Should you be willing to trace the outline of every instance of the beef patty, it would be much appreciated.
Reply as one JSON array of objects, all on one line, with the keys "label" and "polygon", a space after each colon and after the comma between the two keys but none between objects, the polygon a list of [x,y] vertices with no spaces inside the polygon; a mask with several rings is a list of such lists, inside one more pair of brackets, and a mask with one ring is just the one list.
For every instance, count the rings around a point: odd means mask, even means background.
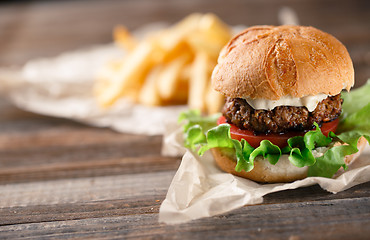
[{"label": "beef patty", "polygon": [[222,112],[228,123],[232,123],[241,129],[245,129],[253,131],[257,133],[281,133],[289,131],[301,131],[313,129],[313,123],[316,122],[320,125],[325,122],[330,122],[340,116],[341,112],[342,99],[341,99],[340,94],[334,96],[330,96],[320,102],[312,113],[306,107],[284,106],[280,106],[276,107],[272,110],[256,110],[249,105],[246,100],[239,98],[227,98]]}]

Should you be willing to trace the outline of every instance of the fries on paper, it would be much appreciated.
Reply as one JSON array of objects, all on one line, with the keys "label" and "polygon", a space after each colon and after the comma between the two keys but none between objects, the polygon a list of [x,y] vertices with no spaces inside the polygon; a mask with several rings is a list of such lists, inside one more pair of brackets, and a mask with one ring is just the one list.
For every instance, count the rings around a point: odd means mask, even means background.
[{"label": "fries on paper", "polygon": [[122,97],[127,97],[138,103],[153,106],[184,104],[188,104],[189,108],[198,109],[204,112],[211,113],[218,112],[223,104],[223,96],[214,91],[211,87],[211,74],[217,60],[220,51],[233,35],[231,29],[213,14],[192,14],[173,26],[151,34],[143,40],[137,40],[124,26],[119,26],[114,29],[114,37],[116,44],[127,52],[124,58],[117,61],[108,62],[98,74],[94,89],[97,100],[104,107],[109,107]]}]

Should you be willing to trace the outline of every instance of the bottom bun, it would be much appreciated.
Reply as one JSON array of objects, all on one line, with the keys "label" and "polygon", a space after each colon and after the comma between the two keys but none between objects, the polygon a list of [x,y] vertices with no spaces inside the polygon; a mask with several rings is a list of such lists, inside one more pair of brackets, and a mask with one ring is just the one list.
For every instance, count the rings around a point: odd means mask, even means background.
[{"label": "bottom bun", "polygon": [[[307,176],[308,167],[299,168],[291,164],[287,156],[289,155],[283,154],[279,160],[275,165],[270,164],[269,161],[260,156],[255,159],[254,163],[254,167],[251,171],[247,172],[243,170],[240,172],[235,171],[236,161],[234,154],[232,156],[228,151],[224,151],[220,148],[213,148],[211,150],[215,160],[218,166],[224,171],[235,175],[241,177],[249,179],[257,182],[268,183],[286,182],[290,182],[301,179],[306,178]],[[356,159],[367,143],[366,139],[362,137],[358,143],[358,147],[359,151],[354,154],[346,156],[344,160],[347,165],[348,165]],[[337,146],[338,142],[334,145]]]}]

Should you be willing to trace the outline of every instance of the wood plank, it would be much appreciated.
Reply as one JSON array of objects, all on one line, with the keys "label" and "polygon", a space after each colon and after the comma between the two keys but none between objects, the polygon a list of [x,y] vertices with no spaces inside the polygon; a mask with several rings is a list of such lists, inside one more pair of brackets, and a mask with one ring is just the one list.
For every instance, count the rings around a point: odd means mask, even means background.
[{"label": "wood plank", "polygon": [[[80,160],[88,161],[93,160],[119,158],[140,157],[160,155],[162,137],[148,137],[128,135],[123,134],[114,138],[104,141],[104,134],[91,131],[89,135],[95,136],[97,140],[93,139],[89,143],[89,139],[81,137],[78,130],[70,133],[63,133],[53,136],[38,137],[37,135],[33,136],[32,135],[15,139],[10,136],[4,143],[5,149],[0,149],[0,158],[4,167],[10,167],[20,165],[27,166],[44,162],[52,163],[67,162],[72,162]],[[73,139],[73,134],[77,134],[77,138]],[[6,135],[0,135],[0,138],[6,138]],[[11,145],[7,150],[6,147],[7,144]],[[22,162],[13,162],[17,160]]]},{"label": "wood plank", "polygon": [[24,206],[64,204],[68,204],[83,203],[97,201],[123,199],[140,198],[141,196],[154,195],[160,193],[163,195],[166,193],[175,171],[166,172],[162,172],[140,173],[129,174],[114,176],[109,176],[89,178],[70,179],[14,184],[0,185],[0,208]]},{"label": "wood plank", "polygon": [[103,129],[86,126],[69,120],[47,117],[18,110],[3,101],[0,108],[4,110],[1,118],[0,131],[0,184],[6,184],[32,181],[51,180],[67,178],[77,178],[116,175],[131,173],[157,172],[177,169],[181,158],[161,157],[160,153],[162,141],[162,136],[147,136],[118,133],[108,129]]},{"label": "wood plank", "polygon": [[158,191],[155,195],[143,195],[137,198],[129,198],[117,200],[112,200],[98,201],[83,203],[65,204],[43,205],[38,205],[30,207],[20,207],[4,208],[0,209],[0,213],[2,217],[0,221],[0,226],[22,224],[29,223],[48,222],[96,218],[113,217],[127,215],[158,213],[160,205],[164,196],[162,191]]},{"label": "wood plank", "polygon": [[112,174],[113,175],[128,173],[153,172],[177,169],[181,158],[167,157],[161,157],[160,153],[162,137],[158,136],[151,137],[135,135],[119,134],[106,129],[97,129],[85,127],[68,127],[62,126],[55,126],[45,130],[40,129],[35,132],[29,132],[20,130],[20,132],[12,135],[0,133],[0,184],[8,183],[56,179],[65,178],[100,176]]},{"label": "wood plank", "polygon": [[289,190],[282,191],[269,194],[264,197],[264,204],[277,203],[302,202],[312,202],[326,200],[342,199],[346,199],[366,197],[370,196],[370,182],[360,184],[344,191],[334,194],[328,192],[324,190],[318,185],[308,187]]},{"label": "wood plank", "polygon": [[[157,186],[155,191],[148,192],[143,190],[142,194],[137,195],[133,197],[126,188],[130,184],[122,184],[118,191],[127,192],[120,195],[120,199],[102,200],[97,201],[93,199],[88,200],[85,202],[61,203],[50,202],[45,200],[43,205],[35,204],[30,204],[27,206],[17,206],[0,208],[0,226],[18,224],[57,221],[73,220],[93,218],[111,217],[136,214],[153,213],[158,213],[160,204],[163,200],[167,191],[165,184],[169,184],[169,181],[159,187]],[[354,188],[335,194],[329,193],[321,189],[318,185],[270,194],[264,197],[264,203],[260,205],[304,203],[310,204],[320,201],[328,201],[335,200],[335,201],[365,198],[369,196],[370,190],[370,182],[353,187]],[[143,185],[147,185],[147,182],[158,181],[149,175],[145,175],[145,178],[151,178],[150,181],[143,179],[141,181]],[[173,176],[173,172],[164,172],[161,175]],[[107,192],[111,191],[112,187],[108,185]],[[59,198],[62,195],[58,194]]]},{"label": "wood plank", "polygon": [[0,184],[9,184],[39,181],[47,181],[61,179],[67,179],[93,177],[104,176],[112,176],[124,174],[145,173],[152,172],[175,171],[178,167],[180,163],[180,158],[152,156],[148,156],[146,157],[126,158],[110,159],[106,159],[99,161],[85,161],[81,160],[74,163],[62,163],[37,165],[25,168],[24,166],[2,169],[0,171]]},{"label": "wood plank", "polygon": [[[22,224],[4,226],[0,227],[0,238],[5,239],[20,237],[39,239],[44,238],[50,239],[62,238],[146,238],[197,239],[220,238],[233,238],[243,239],[247,238],[260,239],[272,239],[276,238],[293,239],[365,239],[370,232],[370,228],[367,227],[370,222],[369,202],[370,197],[339,200],[320,201],[309,203],[290,203],[248,206],[227,214],[179,225],[166,225],[157,223],[157,214],[138,214],[113,217],[94,218],[75,220]],[[325,221],[317,221],[321,218],[325,218]]]},{"label": "wood plank", "polygon": [[19,182],[57,179],[62,178],[85,177],[93,176],[114,175],[126,173],[157,172],[155,171],[175,170],[178,166],[181,158],[167,157],[161,157],[160,153],[162,137],[158,136],[151,137],[113,133],[109,130],[91,129],[87,131],[83,131],[75,129],[68,129],[56,126],[52,131],[40,131],[36,134],[32,133],[23,134],[14,137],[6,134],[0,134],[0,162],[1,166],[0,171],[0,184]]}]

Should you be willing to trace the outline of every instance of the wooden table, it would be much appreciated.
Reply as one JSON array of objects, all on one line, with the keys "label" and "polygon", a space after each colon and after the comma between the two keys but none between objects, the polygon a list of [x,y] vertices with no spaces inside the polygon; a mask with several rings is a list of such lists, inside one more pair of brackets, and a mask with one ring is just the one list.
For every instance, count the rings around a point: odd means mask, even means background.
[{"label": "wooden table", "polygon": [[[158,223],[158,210],[181,159],[160,156],[161,136],[150,137],[117,133],[110,130],[90,127],[68,120],[49,117],[23,111],[1,99],[0,109],[0,239],[31,238],[37,239],[76,238],[120,239],[125,238],[151,238],[204,239],[209,238],[294,239],[370,239],[370,183],[366,183],[337,194],[327,193],[317,186],[275,193],[266,196],[263,204],[244,207],[223,215],[194,221],[186,224],[170,226]],[[355,65],[357,86],[362,85],[370,75],[370,1],[275,1],[271,0],[257,1],[198,1],[194,0],[182,1],[84,1],[75,1],[38,1],[0,4],[0,66],[20,65],[29,59],[40,56],[53,56],[61,52],[91,45],[110,42],[112,26],[122,23],[133,29],[148,23],[158,21],[176,22],[193,11],[214,12],[230,24],[278,24],[277,11],[287,5],[296,11],[302,25],[312,25],[333,34],[347,46]]]}]

